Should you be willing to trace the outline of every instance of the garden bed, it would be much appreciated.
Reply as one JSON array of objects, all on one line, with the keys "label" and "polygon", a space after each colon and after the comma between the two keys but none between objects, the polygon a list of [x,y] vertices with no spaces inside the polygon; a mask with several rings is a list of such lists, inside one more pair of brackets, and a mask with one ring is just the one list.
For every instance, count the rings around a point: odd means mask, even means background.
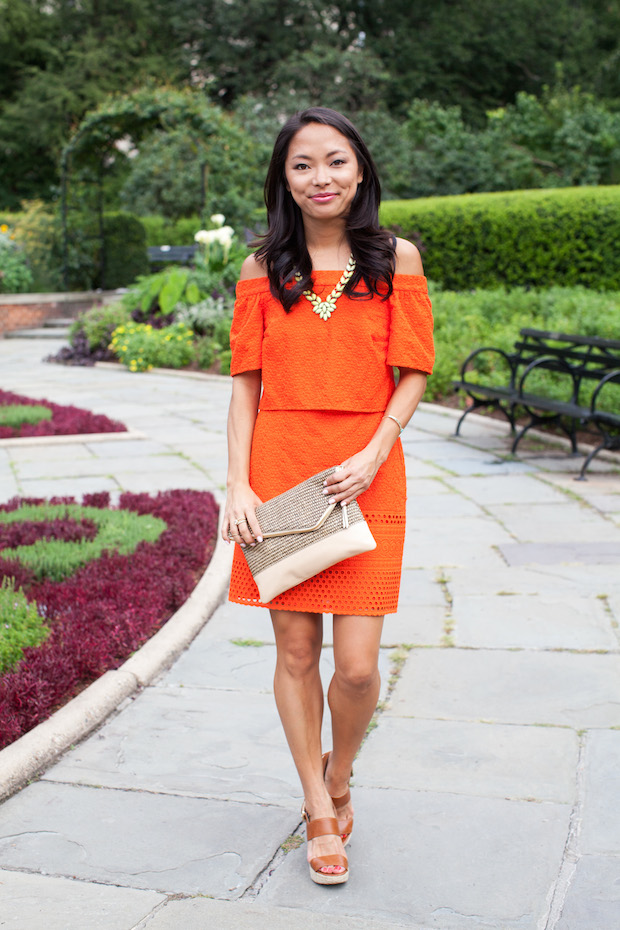
[{"label": "garden bed", "polygon": [[126,433],[128,428],[123,424],[110,419],[104,415],[96,414],[78,407],[56,404],[44,399],[38,400],[0,389],[0,439],[86,434]]},{"label": "garden bed", "polygon": [[207,567],[214,550],[217,530],[218,506],[210,492],[175,490],[154,495],[123,493],[117,507],[111,507],[108,493],[85,495],[81,505],[71,498],[45,500],[17,498],[0,507],[0,694],[0,749],[8,745],[40,722],[102,674],[118,667],[172,616],[186,600]]}]

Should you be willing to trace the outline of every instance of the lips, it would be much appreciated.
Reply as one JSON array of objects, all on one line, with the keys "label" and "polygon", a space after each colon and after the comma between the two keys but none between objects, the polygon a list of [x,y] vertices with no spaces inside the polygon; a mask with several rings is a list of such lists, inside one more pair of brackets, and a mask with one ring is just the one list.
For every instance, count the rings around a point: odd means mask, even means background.
[{"label": "lips", "polygon": [[311,198],[314,202],[321,203],[325,203],[329,202],[335,198],[338,194],[331,192],[324,192],[326,193],[314,194]]}]

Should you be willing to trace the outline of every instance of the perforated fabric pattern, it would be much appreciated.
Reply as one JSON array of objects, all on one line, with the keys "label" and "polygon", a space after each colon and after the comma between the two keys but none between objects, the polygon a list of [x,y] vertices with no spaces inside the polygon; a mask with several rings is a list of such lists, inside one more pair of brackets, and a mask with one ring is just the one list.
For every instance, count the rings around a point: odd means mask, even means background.
[{"label": "perforated fabric pattern", "polygon": [[[339,563],[281,595],[268,605],[260,602],[257,588],[241,549],[236,546],[229,595],[230,601],[257,606],[270,606],[276,609],[360,615],[381,615],[397,611],[405,527],[406,491],[404,460],[401,444],[398,440],[369,489],[358,497],[358,502],[377,544],[375,549]],[[257,419],[252,449],[250,478],[252,486],[262,500],[268,500],[312,474],[340,463],[367,443],[380,421],[381,414],[355,414],[320,411],[261,411]]]}]

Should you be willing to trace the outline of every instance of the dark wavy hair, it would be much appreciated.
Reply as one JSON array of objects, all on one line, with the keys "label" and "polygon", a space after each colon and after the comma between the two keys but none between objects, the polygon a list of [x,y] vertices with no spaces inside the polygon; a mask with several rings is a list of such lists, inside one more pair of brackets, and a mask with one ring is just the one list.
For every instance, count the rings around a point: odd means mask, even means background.
[{"label": "dark wavy hair", "polygon": [[[306,289],[313,287],[311,259],[306,245],[302,214],[286,185],[285,165],[291,140],[300,129],[313,122],[330,126],[346,137],[354,151],[363,174],[346,219],[346,231],[357,268],[344,290],[350,297],[362,299],[377,295],[384,299],[390,296],[395,268],[395,236],[380,227],[378,213],[381,196],[381,189],[376,168],[366,144],[353,124],[337,111],[322,107],[311,107],[295,114],[285,123],[276,139],[264,187],[264,194],[268,215],[268,232],[257,241],[256,258],[266,265],[271,290],[288,312]],[[290,286],[296,272],[301,273],[301,280]],[[365,286],[364,290],[357,289],[362,281]]]}]

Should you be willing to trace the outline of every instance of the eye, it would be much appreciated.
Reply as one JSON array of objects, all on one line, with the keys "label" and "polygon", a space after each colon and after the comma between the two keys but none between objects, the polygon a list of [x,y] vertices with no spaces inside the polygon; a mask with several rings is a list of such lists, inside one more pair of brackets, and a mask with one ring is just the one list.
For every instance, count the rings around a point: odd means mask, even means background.
[{"label": "eye", "polygon": [[346,164],[346,159],[342,159],[338,158],[340,159],[335,159],[332,163],[332,165],[338,166]]},{"label": "eye", "polygon": [[308,165],[304,163],[300,163],[293,165],[293,170],[303,170],[309,167],[308,166]]}]

